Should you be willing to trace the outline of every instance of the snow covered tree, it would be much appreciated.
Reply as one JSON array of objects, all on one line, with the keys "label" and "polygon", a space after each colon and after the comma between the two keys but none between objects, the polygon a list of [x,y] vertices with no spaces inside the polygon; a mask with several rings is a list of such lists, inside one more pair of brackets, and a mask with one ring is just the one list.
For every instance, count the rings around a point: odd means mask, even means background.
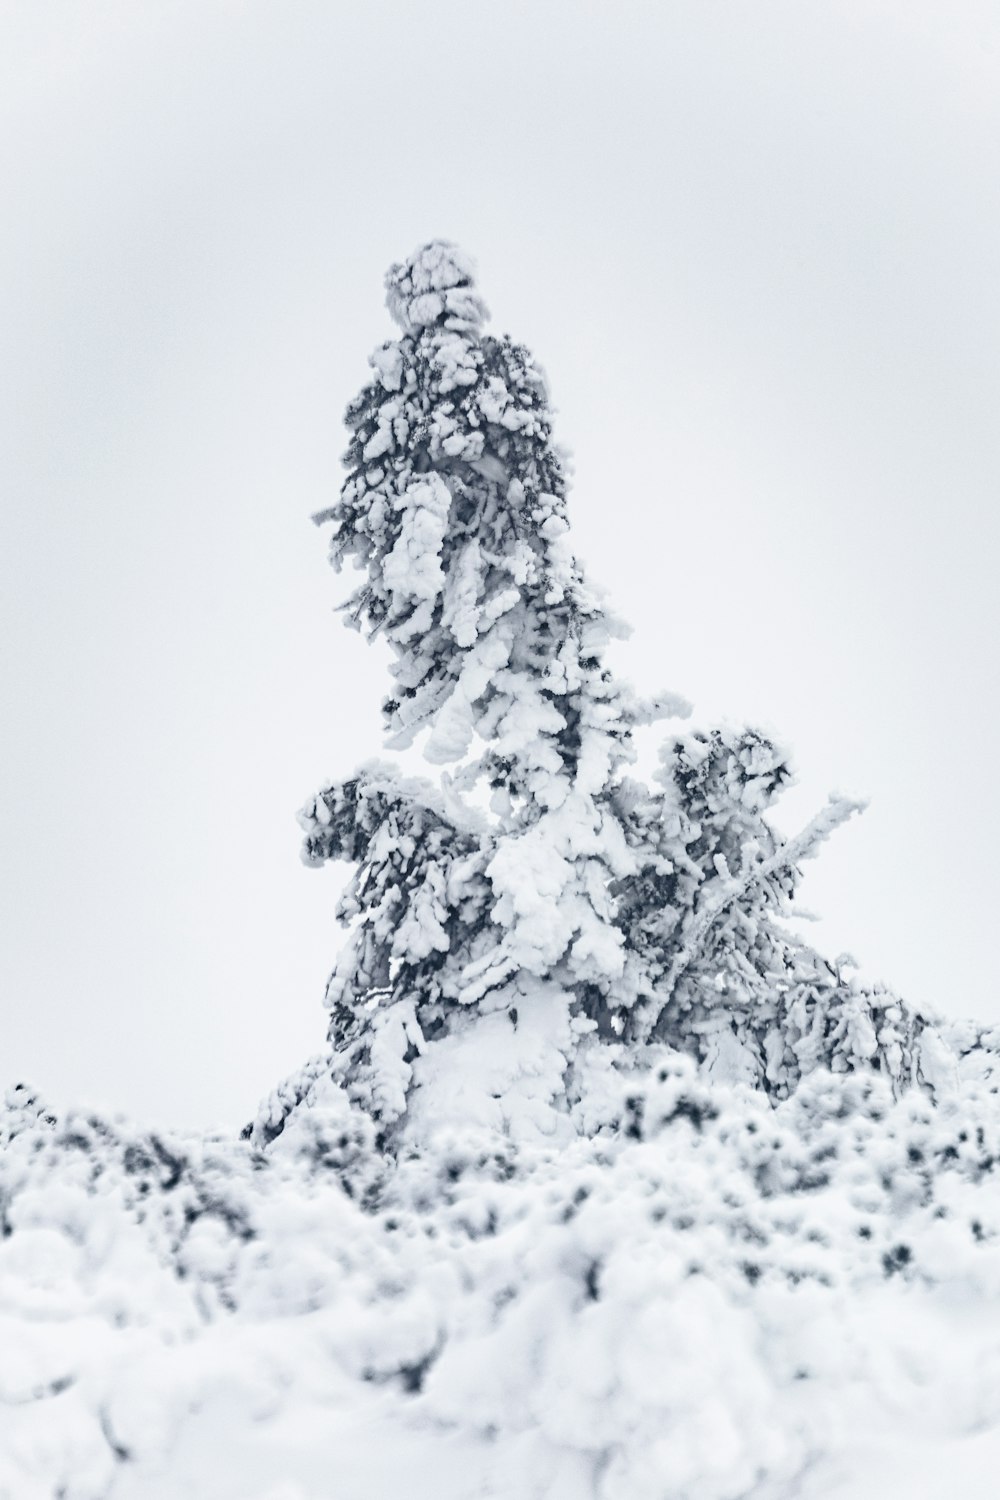
[{"label": "snow covered tree", "polygon": [[662,751],[661,795],[626,784],[618,798],[641,868],[619,890],[620,913],[646,991],[630,1014],[629,1034],[636,1040],[660,1039],[700,1057],[711,1072],[784,1096],[817,1065],[843,1071],[870,1065],[885,1073],[897,1087],[911,1080],[922,1020],[889,993],[864,989],[812,949],[780,919],[795,897],[800,877],[799,862],[815,853],[828,834],[862,805],[836,797],[797,838],[782,841],[763,815],[792,776],[787,756],[758,731],[714,730],[677,739]]},{"label": "snow covered tree", "polygon": [[657,790],[629,778],[635,727],[690,710],[673,694],[642,702],[605,664],[607,643],[626,632],[605,608],[568,547],[566,465],[552,437],[552,415],[544,375],[525,347],[485,332],[486,313],[467,256],[436,240],[387,273],[387,302],[401,334],[374,352],[373,377],[349,408],[348,474],[339,502],[315,518],[332,526],[331,561],[360,567],[363,577],[344,605],[348,624],[389,642],[393,686],[382,707],[391,748],[407,747],[422,735],[425,758],[448,769],[437,787],[378,764],[321,791],[301,812],[308,864],[343,858],[358,866],[338,912],[354,929],[328,988],[333,1075],[388,1129],[435,1080],[437,1117],[470,1116],[551,1130],[581,1050],[605,1043],[621,1050],[657,1040],[693,1053],[717,1072],[783,1094],[816,1064],[881,1066],[898,1084],[910,1077],[920,1022],[893,999],[865,993],[783,928],[779,918],[796,890],[799,864],[857,804],[837,799],[796,839],[782,841],[763,815],[790,775],[786,759],[762,734],[719,730],[674,740],[665,751]]},{"label": "snow covered tree", "polygon": [[[373,355],[374,378],[349,409],[349,474],[339,504],[316,519],[333,522],[332,561],[360,563],[366,576],[346,604],[350,623],[386,637],[394,654],[393,690],[383,706],[392,746],[404,746],[425,729],[427,759],[456,768],[441,789],[399,779],[383,766],[323,792],[303,811],[308,862],[349,857],[360,865],[340,912],[359,924],[330,984],[331,1037],[340,1065],[385,1120],[402,1113],[413,1061],[471,1010],[504,1015],[506,1029],[527,1031],[532,1010],[548,1010],[550,1094],[568,1063],[574,1025],[582,1029],[622,977],[626,960],[610,887],[633,866],[607,792],[621,766],[633,758],[632,729],[674,704],[640,702],[603,664],[606,644],[621,628],[607,615],[566,546],[564,465],[553,440],[545,379],[526,349],[483,333],[485,307],[472,286],[470,262],[456,250],[438,241],[388,273],[389,306],[403,333]],[[479,781],[492,789],[488,810],[467,796]]]}]

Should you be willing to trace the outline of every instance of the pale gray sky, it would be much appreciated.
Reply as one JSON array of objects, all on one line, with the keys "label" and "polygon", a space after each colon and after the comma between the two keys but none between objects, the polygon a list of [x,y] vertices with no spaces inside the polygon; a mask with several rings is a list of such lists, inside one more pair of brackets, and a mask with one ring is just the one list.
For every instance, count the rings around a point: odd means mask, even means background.
[{"label": "pale gray sky", "polygon": [[380,285],[385,265],[435,234],[455,238],[476,256],[495,322],[532,346],[547,369],[577,472],[572,510],[577,550],[636,628],[619,661],[644,687],[670,686],[695,700],[698,723],[721,715],[765,724],[792,746],[802,777],[781,818],[795,826],[835,787],[874,799],[809,873],[803,900],[825,914],[817,938],[918,1003],[1000,1020],[993,963],[1000,800],[996,779],[1000,428],[1000,13],[994,3],[555,3],[222,3],[0,3],[2,662],[0,1080],[28,1076],[59,1104],[83,1100],[178,1124],[242,1120],[272,1084],[323,1043],[322,988],[340,942],[332,917],[337,876],[300,867],[294,809],[325,779],[378,752],[382,662],[330,612],[341,590],[309,519],[340,486],[341,409],[363,381],[367,352],[390,332]]}]

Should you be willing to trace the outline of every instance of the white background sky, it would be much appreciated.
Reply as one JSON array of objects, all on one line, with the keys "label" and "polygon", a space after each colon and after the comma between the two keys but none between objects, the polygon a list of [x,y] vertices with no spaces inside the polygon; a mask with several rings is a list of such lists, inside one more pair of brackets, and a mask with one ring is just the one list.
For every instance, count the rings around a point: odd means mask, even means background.
[{"label": "white background sky", "polygon": [[825,914],[817,939],[920,1004],[1000,1020],[993,948],[1000,899],[997,672],[1000,421],[1000,9],[992,3],[554,3],[219,3],[0,4],[2,667],[0,1081],[28,1076],[57,1104],[88,1100],[162,1123],[242,1122],[270,1086],[323,1044],[322,988],[338,948],[335,873],[301,868],[294,811],[318,785],[378,751],[382,660],[331,613],[342,590],[309,519],[340,487],[341,410],[365,378],[367,352],[391,332],[380,290],[385,265],[438,234],[475,253],[495,324],[531,345],[547,369],[577,473],[572,505],[577,551],[636,628],[619,661],[645,689],[668,685],[695,700],[699,724],[721,716],[765,724],[792,746],[801,777],[780,818],[791,829],[836,787],[874,799],[809,872],[802,899]]}]

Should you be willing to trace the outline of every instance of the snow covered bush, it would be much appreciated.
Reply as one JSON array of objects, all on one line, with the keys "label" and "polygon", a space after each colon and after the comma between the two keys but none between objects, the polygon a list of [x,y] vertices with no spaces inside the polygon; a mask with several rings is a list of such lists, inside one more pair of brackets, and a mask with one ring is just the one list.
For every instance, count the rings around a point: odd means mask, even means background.
[{"label": "snow covered bush", "polygon": [[[20,1500],[164,1500],[184,1492],[219,1500],[369,1500],[402,1493],[415,1500],[580,1500],[723,1500],[866,1495],[865,1475],[891,1461],[895,1481],[876,1493],[930,1496],[911,1482],[928,1461],[974,1462],[982,1434],[1000,1422],[1000,1201],[996,1193],[1000,1130],[995,1094],[966,1084],[945,1104],[914,1088],[896,1098],[878,1071],[812,1072],[790,1098],[773,1105],[762,1091],[708,1081],[690,1058],[657,1042],[637,1067],[607,1070],[561,1145],[469,1128],[440,1131],[433,1147],[381,1157],[342,1092],[323,1072],[264,1152],[244,1140],[165,1138],[79,1117],[33,1121],[11,1138],[0,1165],[5,1230],[0,1249],[0,1495]],[[966,1482],[965,1497],[994,1493]]]},{"label": "snow covered bush", "polygon": [[1000,1065],[1000,1031],[918,1015],[889,992],[863,986],[810,948],[789,920],[802,863],[857,806],[835,798],[798,837],[782,838],[769,817],[790,772],[787,754],[755,729],[670,730],[652,784],[636,777],[635,729],[689,711],[670,693],[644,703],[607,666],[607,643],[621,632],[568,548],[565,465],[553,441],[546,381],[525,348],[491,334],[467,257],[437,241],[388,273],[388,301],[401,333],[372,356],[373,378],[349,409],[348,476],[339,503],[317,519],[332,524],[332,561],[359,565],[347,622],[389,641],[394,665],[384,714],[392,748],[420,741],[436,782],[377,761],[322,789],[301,812],[306,863],[346,860],[355,870],[337,909],[349,937],[328,985],[328,1047],[273,1090],[241,1137],[168,1135],[80,1112],[53,1112],[26,1086],[9,1090],[0,1119],[0,1500],[384,1500],[780,1500],[867,1500],[897,1494],[930,1500],[960,1485],[963,1500],[992,1498],[1000,1455]]}]

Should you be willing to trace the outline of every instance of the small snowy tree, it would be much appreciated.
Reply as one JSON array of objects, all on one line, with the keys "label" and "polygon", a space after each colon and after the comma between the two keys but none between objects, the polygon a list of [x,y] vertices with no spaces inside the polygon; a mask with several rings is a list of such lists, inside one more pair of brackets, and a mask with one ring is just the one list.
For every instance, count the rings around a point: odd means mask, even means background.
[{"label": "small snowy tree", "polygon": [[387,302],[401,334],[374,352],[372,379],[348,409],[348,476],[338,503],[315,518],[333,526],[331,561],[358,565],[363,577],[344,605],[348,622],[391,647],[393,687],[383,706],[390,747],[406,747],[421,735],[426,759],[448,769],[436,787],[377,764],[321,791],[301,813],[308,864],[344,858],[357,866],[338,913],[354,929],[328,988],[333,1075],[389,1130],[421,1090],[435,1095],[432,1112],[552,1129],[581,1048],[669,1041],[723,1073],[783,1094],[815,1064],[883,1066],[900,1083],[909,1075],[919,1019],[853,985],[780,925],[804,859],[857,804],[837,800],[797,839],[782,841],[763,815],[790,775],[785,757],[762,734],[721,732],[675,739],[665,751],[657,790],[629,778],[635,727],[688,709],[672,694],[644,703],[605,664],[607,643],[624,630],[603,605],[568,548],[565,465],[552,437],[552,417],[544,375],[524,346],[484,331],[487,315],[468,258],[438,240],[387,273]]},{"label": "small snowy tree", "polygon": [[639,859],[639,873],[622,883],[619,893],[621,916],[646,990],[631,1014],[629,1032],[634,1040],[660,1039],[697,1055],[715,1072],[783,1096],[817,1065],[841,1072],[866,1065],[880,1069],[899,1087],[911,1078],[921,1019],[888,993],[864,989],[813,950],[781,920],[795,896],[800,877],[799,862],[815,853],[828,834],[861,806],[845,798],[835,798],[796,839],[781,840],[763,815],[792,776],[787,756],[760,732],[718,730],[677,739],[662,751],[661,794],[652,797],[646,788],[624,785],[620,805]]}]

